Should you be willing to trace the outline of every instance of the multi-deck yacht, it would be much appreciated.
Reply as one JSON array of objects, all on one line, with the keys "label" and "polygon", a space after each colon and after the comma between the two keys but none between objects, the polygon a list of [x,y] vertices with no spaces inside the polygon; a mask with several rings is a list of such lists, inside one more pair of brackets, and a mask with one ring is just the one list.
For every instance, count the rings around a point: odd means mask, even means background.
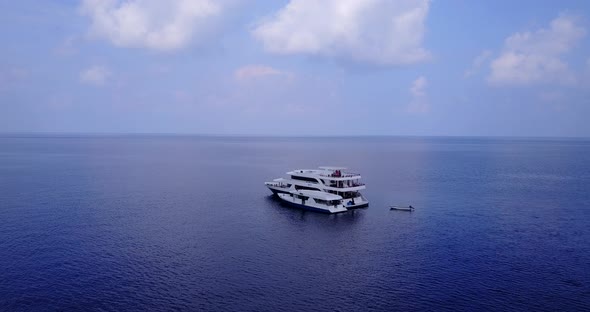
[{"label": "multi-deck yacht", "polygon": [[265,182],[266,186],[276,195],[282,200],[290,204],[301,208],[331,213],[343,212],[349,209],[368,206],[368,202],[359,191],[365,189],[365,185],[359,181],[361,178],[360,174],[345,172],[346,168],[342,167],[319,167],[319,169],[303,169],[287,172],[288,177],[276,179],[271,182]]}]

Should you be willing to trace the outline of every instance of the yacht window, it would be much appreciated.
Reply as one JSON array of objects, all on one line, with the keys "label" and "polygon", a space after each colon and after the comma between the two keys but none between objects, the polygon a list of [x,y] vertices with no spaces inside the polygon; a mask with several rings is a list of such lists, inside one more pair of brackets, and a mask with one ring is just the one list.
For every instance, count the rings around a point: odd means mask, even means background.
[{"label": "yacht window", "polygon": [[314,178],[304,177],[292,175],[291,178],[295,180],[307,181],[308,182],[317,183],[317,180]]},{"label": "yacht window", "polygon": [[319,189],[317,188],[302,186],[296,185],[295,188],[297,190],[310,190],[319,191]]},{"label": "yacht window", "polygon": [[315,202],[319,204],[327,205],[328,204],[325,200],[319,199],[315,199],[314,197]]}]

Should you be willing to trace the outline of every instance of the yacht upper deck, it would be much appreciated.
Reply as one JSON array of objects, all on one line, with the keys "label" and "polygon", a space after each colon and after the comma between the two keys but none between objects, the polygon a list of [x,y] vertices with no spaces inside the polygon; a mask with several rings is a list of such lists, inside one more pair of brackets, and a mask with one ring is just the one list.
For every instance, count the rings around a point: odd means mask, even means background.
[{"label": "yacht upper deck", "polygon": [[361,175],[356,173],[346,172],[342,171],[348,168],[342,167],[318,167],[321,169],[303,169],[287,172],[287,174],[293,176],[293,175],[298,176],[308,177],[329,178],[332,180],[340,181],[345,180],[360,179]]}]

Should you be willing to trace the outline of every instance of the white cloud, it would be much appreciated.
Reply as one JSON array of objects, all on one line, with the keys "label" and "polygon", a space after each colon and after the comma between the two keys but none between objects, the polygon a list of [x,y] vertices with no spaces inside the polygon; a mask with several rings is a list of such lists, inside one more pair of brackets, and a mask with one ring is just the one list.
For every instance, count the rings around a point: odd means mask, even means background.
[{"label": "white cloud", "polygon": [[562,84],[570,84],[574,82],[575,78],[568,65],[562,58],[564,54],[568,53],[585,34],[585,29],[579,25],[575,17],[563,14],[552,20],[548,29],[540,29],[533,32],[521,32],[513,34],[505,40],[503,51],[500,56],[491,62],[491,72],[487,80],[494,85],[527,85],[552,82]]},{"label": "white cloud", "polygon": [[111,76],[111,72],[106,68],[102,66],[93,66],[81,72],[80,77],[80,81],[84,83],[93,85],[97,86],[101,86],[105,84],[107,79]]},{"label": "white cloud", "polygon": [[426,88],[428,85],[428,80],[423,76],[421,76],[414,80],[410,89],[410,93],[412,94],[412,100],[406,110],[411,113],[426,113],[430,111],[430,107],[427,96],[426,92]]},{"label": "white cloud", "polygon": [[400,1],[380,0],[291,0],[286,6],[256,26],[251,33],[262,42],[267,51],[280,54],[304,54],[330,57],[377,65],[403,65],[421,62],[430,58],[430,53],[421,46],[425,30],[425,22],[429,8],[429,0],[404,0]]},{"label": "white cloud", "polygon": [[425,87],[426,89],[428,83],[426,78],[423,76],[419,76],[413,83],[411,88],[410,89],[411,94],[415,97],[418,97],[425,96]]},{"label": "white cloud", "polygon": [[211,28],[221,14],[227,1],[201,0],[169,0],[165,1],[153,0],[84,0],[81,7],[82,14],[89,16],[92,21],[90,33],[97,37],[107,39],[117,46],[126,47],[139,47],[166,51],[178,49],[185,46],[196,37],[205,35]]},{"label": "white cloud", "polygon": [[281,71],[269,66],[265,65],[248,65],[240,68],[235,71],[234,74],[235,79],[240,81],[244,81],[261,77],[274,76],[283,76],[290,77],[293,75],[287,72]]},{"label": "white cloud", "polygon": [[467,78],[477,73],[481,66],[486,62],[492,57],[492,52],[489,50],[484,50],[475,58],[470,68],[465,71],[464,73],[464,77]]}]

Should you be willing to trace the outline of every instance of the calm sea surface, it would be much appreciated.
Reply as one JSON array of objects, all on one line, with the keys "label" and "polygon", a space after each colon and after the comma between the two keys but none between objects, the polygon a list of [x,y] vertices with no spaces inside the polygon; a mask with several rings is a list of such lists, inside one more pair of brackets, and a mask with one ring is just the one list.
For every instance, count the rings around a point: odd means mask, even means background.
[{"label": "calm sea surface", "polygon": [[[590,140],[449,138],[265,138],[121,136],[117,137],[0,137],[0,310],[174,310],[293,311],[437,310],[590,310]],[[293,169],[312,168],[323,165],[346,166],[362,174],[370,207],[336,215],[327,215],[287,208],[273,198],[263,184]],[[416,212],[388,211],[389,204],[413,204]]]}]

